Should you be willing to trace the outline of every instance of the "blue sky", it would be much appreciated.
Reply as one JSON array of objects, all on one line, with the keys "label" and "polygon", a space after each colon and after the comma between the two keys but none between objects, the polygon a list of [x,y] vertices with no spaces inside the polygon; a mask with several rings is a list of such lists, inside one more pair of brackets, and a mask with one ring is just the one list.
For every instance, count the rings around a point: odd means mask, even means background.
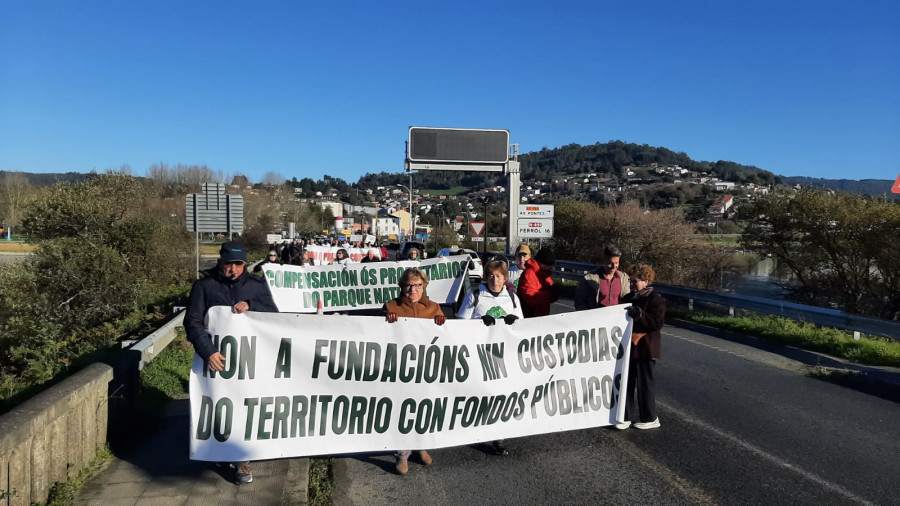
[{"label": "blue sky", "polygon": [[401,172],[408,126],[508,129],[521,153],[573,143],[589,144],[617,139],[683,151],[696,160],[731,160],[785,175],[861,179],[896,179],[900,173],[896,152],[900,139],[900,1],[669,1],[505,2],[183,1],[46,1],[0,0],[0,169],[39,172],[99,171],[127,164],[140,176],[153,163],[205,164],[228,175],[243,173],[258,182],[266,172],[317,179],[326,174],[352,181],[367,172]]}]

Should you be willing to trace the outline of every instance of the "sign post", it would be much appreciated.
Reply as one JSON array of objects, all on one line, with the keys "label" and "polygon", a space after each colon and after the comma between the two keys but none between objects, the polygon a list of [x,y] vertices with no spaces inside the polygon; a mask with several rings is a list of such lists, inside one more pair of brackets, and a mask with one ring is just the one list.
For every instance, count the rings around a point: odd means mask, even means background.
[{"label": "sign post", "polygon": [[186,194],[186,220],[187,230],[195,233],[196,261],[197,277],[200,277],[200,263],[199,236],[200,232],[223,233],[228,233],[230,240],[232,233],[243,233],[243,195],[225,195],[225,185],[221,183],[202,183],[202,194]]}]

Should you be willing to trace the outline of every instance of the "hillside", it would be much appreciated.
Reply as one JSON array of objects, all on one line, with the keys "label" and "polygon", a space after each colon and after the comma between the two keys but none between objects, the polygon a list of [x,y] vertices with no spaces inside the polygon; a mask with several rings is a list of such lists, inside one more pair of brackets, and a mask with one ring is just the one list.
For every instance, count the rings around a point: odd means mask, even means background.
[{"label": "hillside", "polygon": [[794,185],[799,184],[805,186],[812,186],[847,192],[878,196],[885,195],[889,198],[896,199],[900,199],[900,194],[891,193],[891,189],[893,185],[894,181],[889,180],[869,179],[860,180],[812,178],[801,176],[782,177],[786,184]]},{"label": "hillside", "polygon": [[5,174],[22,174],[27,180],[30,185],[35,186],[41,186],[54,184],[58,182],[78,182],[83,181],[89,178],[92,174],[86,173],[69,172],[67,173],[36,173],[22,172],[4,171],[0,170],[0,181],[4,178]]}]

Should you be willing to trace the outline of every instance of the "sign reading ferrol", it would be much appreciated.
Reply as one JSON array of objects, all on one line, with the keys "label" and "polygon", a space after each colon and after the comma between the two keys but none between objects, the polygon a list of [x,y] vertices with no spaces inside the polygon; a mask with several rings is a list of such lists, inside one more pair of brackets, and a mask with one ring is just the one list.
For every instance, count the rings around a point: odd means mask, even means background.
[{"label": "sign reading ferrol", "polygon": [[[408,162],[432,162],[438,164],[477,164],[500,165],[506,164],[509,159],[509,130],[488,130],[420,127],[409,127],[409,145]],[[417,165],[415,168],[424,168]]]},{"label": "sign reading ferrol", "polygon": [[519,218],[517,221],[517,228],[518,236],[522,238],[553,238],[553,218]]}]

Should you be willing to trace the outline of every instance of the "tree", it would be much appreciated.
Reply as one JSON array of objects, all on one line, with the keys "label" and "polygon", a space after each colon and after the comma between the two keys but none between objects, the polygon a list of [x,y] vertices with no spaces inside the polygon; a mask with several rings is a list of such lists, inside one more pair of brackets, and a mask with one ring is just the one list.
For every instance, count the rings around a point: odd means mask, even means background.
[{"label": "tree", "polygon": [[24,174],[16,172],[2,172],[0,175],[0,206],[0,212],[11,234],[13,227],[19,224],[21,209],[31,194],[28,181]]},{"label": "tree", "polygon": [[788,268],[796,282],[786,285],[795,299],[805,303],[826,306],[835,305],[851,313],[894,318],[900,310],[900,262],[894,245],[900,244],[900,204],[887,199],[810,189],[797,192],[776,192],[759,198],[744,210],[744,218],[749,221],[742,237],[744,247],[761,255],[771,255]]}]

